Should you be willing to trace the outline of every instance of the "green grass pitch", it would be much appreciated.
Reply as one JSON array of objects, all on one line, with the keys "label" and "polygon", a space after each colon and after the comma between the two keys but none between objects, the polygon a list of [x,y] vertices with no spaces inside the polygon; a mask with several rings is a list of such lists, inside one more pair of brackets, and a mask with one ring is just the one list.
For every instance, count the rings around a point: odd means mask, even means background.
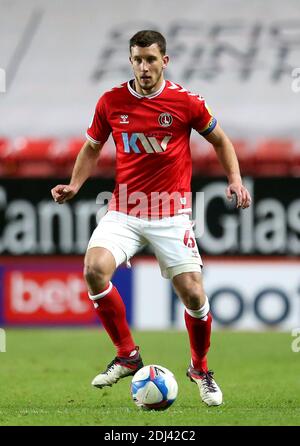
[{"label": "green grass pitch", "polygon": [[105,332],[95,329],[6,329],[7,353],[0,353],[0,425],[91,425],[114,426],[149,426],[254,425],[300,425],[300,353],[294,353],[291,348],[292,336],[288,333],[269,332],[265,333],[238,333],[226,331],[213,333],[211,350],[209,354],[209,365],[215,372],[216,379],[224,394],[224,404],[219,407],[208,407],[200,401],[197,386],[186,378],[185,373],[189,360],[188,338],[185,332],[170,331],[164,332],[134,332],[135,340],[140,346],[144,364],[160,364],[172,370],[178,380],[179,392],[176,402],[165,412],[145,412],[138,409],[130,399],[130,378],[121,379],[113,388],[95,389],[90,384],[92,377],[104,369],[114,356],[114,351]]}]

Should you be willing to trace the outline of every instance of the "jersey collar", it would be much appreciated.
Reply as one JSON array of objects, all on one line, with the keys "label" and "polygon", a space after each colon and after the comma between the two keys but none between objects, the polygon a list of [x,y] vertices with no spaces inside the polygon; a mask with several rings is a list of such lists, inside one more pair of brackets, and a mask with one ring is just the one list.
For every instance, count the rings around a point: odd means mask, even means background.
[{"label": "jersey collar", "polygon": [[166,84],[166,81],[164,80],[162,85],[159,90],[148,95],[142,95],[137,92],[131,87],[130,82],[132,81],[128,81],[127,84],[128,89],[131,94],[136,97],[140,99],[143,98],[151,99],[156,97],[160,95],[164,89]]}]

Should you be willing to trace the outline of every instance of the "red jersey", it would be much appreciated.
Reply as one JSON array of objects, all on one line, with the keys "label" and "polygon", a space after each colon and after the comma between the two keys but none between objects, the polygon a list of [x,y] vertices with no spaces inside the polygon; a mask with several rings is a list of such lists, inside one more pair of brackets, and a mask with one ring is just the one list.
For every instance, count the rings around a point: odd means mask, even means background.
[{"label": "red jersey", "polygon": [[131,82],[125,83],[105,93],[98,101],[93,119],[86,135],[88,139],[95,143],[104,143],[111,133],[116,146],[116,184],[113,197],[109,205],[109,210],[116,210],[140,217],[159,217],[191,212],[191,195],[190,186],[192,170],[192,163],[189,142],[192,127],[202,135],[206,135],[213,130],[217,122],[207,107],[204,98],[188,91],[179,85],[169,81],[164,81],[162,86],[158,91],[145,96],[138,93],[131,87]]}]

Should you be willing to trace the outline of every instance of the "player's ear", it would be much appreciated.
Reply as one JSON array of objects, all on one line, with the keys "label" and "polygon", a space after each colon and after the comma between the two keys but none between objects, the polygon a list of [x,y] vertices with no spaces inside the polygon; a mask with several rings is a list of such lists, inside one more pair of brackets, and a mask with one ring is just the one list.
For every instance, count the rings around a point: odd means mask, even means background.
[{"label": "player's ear", "polygon": [[132,58],[130,54],[129,59],[129,61],[132,66]]},{"label": "player's ear", "polygon": [[169,57],[168,55],[164,55],[163,58],[163,68],[166,68],[169,62]]}]

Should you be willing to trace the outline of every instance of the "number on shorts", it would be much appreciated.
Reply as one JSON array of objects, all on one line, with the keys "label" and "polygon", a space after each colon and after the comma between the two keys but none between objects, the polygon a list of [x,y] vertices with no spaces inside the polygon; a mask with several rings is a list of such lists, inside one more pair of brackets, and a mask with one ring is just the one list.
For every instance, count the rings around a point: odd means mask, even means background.
[{"label": "number on shorts", "polygon": [[186,230],[185,232],[184,239],[184,243],[187,247],[192,248],[194,248],[196,244],[195,240],[193,236],[191,236],[190,230]]}]

